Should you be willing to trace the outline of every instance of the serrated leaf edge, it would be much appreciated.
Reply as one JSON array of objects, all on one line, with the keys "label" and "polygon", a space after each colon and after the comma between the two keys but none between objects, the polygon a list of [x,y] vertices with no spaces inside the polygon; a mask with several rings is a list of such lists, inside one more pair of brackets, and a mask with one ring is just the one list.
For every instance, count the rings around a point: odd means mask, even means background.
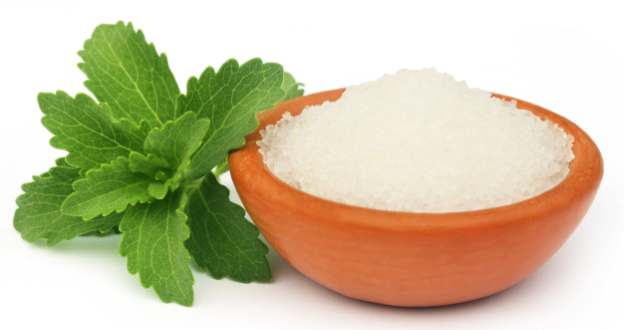
[{"label": "serrated leaf edge", "polygon": [[[88,175],[104,171],[104,167],[112,167],[116,166],[113,163],[120,161],[120,159],[127,160],[129,165],[130,161],[125,157],[121,156],[111,162],[112,163],[102,164],[97,168],[90,169],[86,174],[86,177],[80,179],[75,181],[72,185],[75,191],[71,194],[66,199],[61,206],[61,211],[65,214],[73,216],[80,216],[82,215],[76,215],[69,213],[63,210],[65,208],[67,200],[73,195],[83,192],[76,189],[76,186],[92,179]],[[82,216],[86,222],[87,221],[94,218],[100,215],[105,216],[110,214],[115,211],[118,213],[124,212],[129,206],[133,206],[139,203],[144,203],[153,200],[151,195],[150,197],[142,199],[138,197],[130,202],[125,204],[121,207],[115,207],[98,213],[94,215]]]}]

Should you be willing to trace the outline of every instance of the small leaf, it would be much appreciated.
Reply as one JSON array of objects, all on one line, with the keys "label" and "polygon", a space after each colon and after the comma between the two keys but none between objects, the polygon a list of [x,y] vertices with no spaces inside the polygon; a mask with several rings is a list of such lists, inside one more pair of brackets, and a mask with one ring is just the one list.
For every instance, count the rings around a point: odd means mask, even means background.
[{"label": "small leaf", "polygon": [[107,105],[98,105],[95,101],[85,94],[78,94],[75,99],[60,90],[56,94],[48,93],[40,93],[38,99],[41,110],[45,115],[42,119],[43,125],[55,136],[49,141],[52,146],[69,152],[66,158],[67,163],[81,168],[81,176],[90,169],[111,161],[120,156],[126,157],[132,152],[142,152],[146,133],[145,121],[140,128],[125,120],[114,122]]},{"label": "small leaf", "polygon": [[152,154],[149,154],[148,156],[138,153],[134,152],[129,155],[130,166],[130,170],[134,172],[141,172],[149,175],[154,177],[159,170],[174,167],[168,161],[162,158]]},{"label": "small leaf", "polygon": [[148,135],[145,141],[144,149],[147,153],[165,161],[170,165],[167,169],[173,170],[173,174],[165,184],[170,187],[173,192],[178,186],[184,169],[189,166],[191,156],[200,145],[203,138],[208,130],[210,121],[206,118],[197,120],[195,113],[187,112],[173,122],[168,122],[161,128],[154,128]]},{"label": "small leaf", "polygon": [[121,212],[125,210],[128,205],[133,205],[139,202],[143,203],[152,199],[148,192],[148,185],[155,180],[148,175],[140,172],[132,172],[130,169],[130,163],[128,159],[121,157],[109,164],[104,164],[98,169],[91,170],[87,173],[86,178],[75,181],[73,185],[75,192],[69,196],[61,206],[62,212],[68,215],[80,216],[87,220],[101,214],[105,216],[114,211]]},{"label": "small leaf", "polygon": [[298,97],[302,96],[304,94],[304,90],[298,88],[305,85],[302,83],[297,83],[293,76],[289,72],[284,72],[284,78],[281,87],[281,89],[285,91],[285,96],[279,101],[282,102]]},{"label": "small leaf", "polygon": [[162,170],[160,170],[156,172],[155,177],[156,180],[165,181],[171,176],[167,174]]},{"label": "small leaf", "polygon": [[133,206],[126,213],[119,228],[123,235],[120,247],[120,254],[127,257],[128,270],[132,275],[139,273],[141,284],[146,288],[152,286],[162,301],[167,302],[176,302],[184,306],[190,306],[193,301],[193,293],[192,286],[194,281],[189,264],[190,257],[182,242],[189,237],[189,230],[186,224],[186,216],[182,211],[186,203],[186,196],[179,190],[168,195],[162,200],[157,200],[152,202]]},{"label": "small leaf", "polygon": [[229,151],[244,144],[244,136],[257,128],[259,122],[254,116],[260,111],[272,108],[284,95],[284,91],[280,89],[283,78],[283,70],[281,65],[273,63],[264,63],[259,59],[253,59],[239,66],[236,60],[232,59],[225,62],[216,74],[212,67],[208,67],[199,78],[191,77],[187,85],[187,95],[179,95],[178,100],[178,106],[176,110],[176,117],[190,111],[194,112],[198,118],[207,118],[211,120],[210,127],[201,146],[191,159],[192,178],[197,179],[205,175],[217,165],[225,160]]},{"label": "small leaf", "polygon": [[78,53],[84,62],[78,66],[89,77],[85,85],[101,103],[108,103],[114,116],[118,118],[126,118],[138,126],[142,120],[147,121],[152,128],[161,126],[166,122],[174,119],[175,100],[180,92],[174,77],[169,68],[165,54],[159,56],[153,44],[148,44],[141,30],[135,32],[131,22],[126,26],[122,21],[114,25],[100,25],[94,31],[91,39],[87,40],[84,45],[84,50]]},{"label": "small leaf", "polygon": [[51,248],[64,240],[68,241],[80,235],[96,230],[105,233],[121,222],[122,214],[115,213],[105,217],[101,216],[86,222],[82,218],[63,214],[60,209],[63,202],[73,191],[72,183],[81,178],[78,168],[68,166],[63,159],[58,159],[57,166],[42,175],[33,177],[34,181],[23,185],[22,190],[26,193],[19,196],[17,200],[18,208],[15,213],[14,220],[14,228],[29,242],[33,242],[39,239],[47,239],[46,245]]},{"label": "small leaf", "polygon": [[166,195],[168,191],[169,186],[161,182],[153,182],[149,184],[148,188],[148,192],[151,196],[156,198],[157,199],[163,199]]},{"label": "small leaf", "polygon": [[191,233],[185,245],[200,268],[207,268],[212,276],[218,279],[226,276],[236,281],[247,283],[254,281],[266,282],[271,280],[271,274],[266,255],[269,250],[258,237],[259,233],[258,229],[244,217],[245,213],[244,209],[229,200],[229,190],[217,182],[213,174],[208,174],[203,180],[199,188],[190,195],[186,211],[188,215],[188,223]]}]

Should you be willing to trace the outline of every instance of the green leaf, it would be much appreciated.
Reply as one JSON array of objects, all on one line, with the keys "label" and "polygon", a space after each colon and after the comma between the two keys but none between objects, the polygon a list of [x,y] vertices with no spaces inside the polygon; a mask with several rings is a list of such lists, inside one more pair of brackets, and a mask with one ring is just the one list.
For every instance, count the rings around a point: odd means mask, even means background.
[{"label": "green leaf", "polygon": [[148,187],[148,191],[149,195],[156,198],[157,199],[163,199],[166,195],[170,186],[170,183],[168,184],[160,182],[151,182]]},{"label": "green leaf", "polygon": [[213,174],[208,174],[203,180],[199,188],[190,195],[186,211],[191,234],[185,245],[200,268],[207,268],[212,276],[218,279],[226,276],[236,281],[247,283],[254,281],[266,282],[271,280],[271,274],[266,255],[269,250],[258,237],[259,233],[258,229],[244,217],[245,213],[244,209],[229,200],[229,190],[217,182]]},{"label": "green leaf", "polygon": [[98,105],[95,101],[85,94],[78,94],[75,99],[59,90],[56,94],[48,93],[39,93],[38,99],[41,110],[45,115],[42,119],[43,125],[55,136],[49,141],[52,146],[69,152],[66,158],[67,163],[81,168],[81,176],[90,169],[111,161],[120,156],[127,156],[133,151],[142,152],[148,128],[145,122],[139,129],[126,120],[115,122],[111,116],[110,111],[107,105]]},{"label": "green leaf", "polygon": [[191,155],[197,150],[208,130],[210,121],[207,119],[197,119],[195,113],[189,112],[183,115],[174,121],[166,123],[161,129],[155,128],[149,133],[145,141],[144,150],[151,155],[163,160],[170,165],[165,168],[172,170],[173,174],[165,183],[166,186],[170,186],[172,191],[178,188],[184,169],[189,166]]},{"label": "green leaf", "polygon": [[282,102],[298,97],[303,96],[304,90],[298,88],[305,85],[302,83],[297,83],[293,76],[289,72],[284,72],[284,78],[281,87],[281,89],[285,91],[285,96],[279,101]]},{"label": "green leaf", "polygon": [[79,216],[83,217],[85,220],[93,218],[100,214],[105,216],[114,211],[121,212],[125,210],[128,205],[133,205],[139,202],[143,203],[152,199],[148,192],[148,185],[155,180],[148,175],[140,172],[132,172],[130,169],[130,161],[126,158],[120,157],[109,164],[104,164],[98,169],[91,170],[87,173],[86,178],[75,181],[73,185],[75,192],[69,196],[61,206],[62,212],[68,215]]},{"label": "green leaf", "polygon": [[189,264],[190,256],[182,244],[189,236],[189,230],[186,224],[186,216],[183,211],[187,199],[181,189],[168,195],[162,200],[157,200],[147,204],[135,205],[129,209],[123,219],[119,228],[123,235],[120,247],[120,254],[127,257],[128,270],[132,275],[139,273],[141,284],[146,288],[152,286],[162,301],[167,302],[173,301],[185,306],[190,306],[193,301],[193,293],[192,286],[194,281]]},{"label": "green leaf", "polygon": [[129,155],[130,165],[130,170],[134,172],[141,172],[149,175],[150,176],[156,176],[156,174],[159,170],[168,168],[171,166],[167,160],[163,159],[152,154],[146,156],[139,153],[134,152]]},{"label": "green leaf", "polygon": [[257,112],[272,108],[284,95],[284,91],[280,89],[283,78],[283,70],[281,65],[273,63],[264,63],[259,59],[253,59],[239,66],[236,60],[232,59],[225,62],[216,74],[212,67],[208,67],[199,78],[191,77],[187,84],[187,95],[179,95],[178,100],[177,117],[189,111],[194,112],[198,118],[210,118],[210,127],[201,146],[191,159],[192,177],[196,179],[205,175],[217,165],[225,160],[229,151],[243,145],[245,141],[244,136],[254,131],[258,125],[258,121],[255,117]]},{"label": "green leaf", "polygon": [[144,119],[150,124],[152,128],[161,126],[166,122],[174,119],[175,100],[180,92],[174,77],[169,68],[165,54],[159,56],[153,44],[148,44],[141,30],[135,32],[131,22],[126,26],[122,21],[114,25],[100,25],[94,31],[91,39],[87,40],[84,45],[84,50],[79,52],[79,56],[83,59],[84,63],[79,64],[79,68],[86,74],[89,80],[85,82],[85,86],[92,92],[99,102],[109,104],[113,115],[117,118],[126,118],[137,126]]},{"label": "green leaf", "polygon": [[78,168],[68,166],[63,159],[58,159],[57,166],[42,175],[33,177],[34,181],[23,185],[22,190],[26,193],[19,196],[16,201],[18,206],[14,218],[14,228],[29,242],[33,242],[39,239],[47,239],[46,245],[51,248],[64,240],[68,241],[80,235],[96,230],[105,233],[121,222],[122,214],[115,213],[105,217],[100,216],[87,222],[81,218],[63,214],[60,209],[61,205],[68,195],[73,192],[72,183],[80,178]]}]

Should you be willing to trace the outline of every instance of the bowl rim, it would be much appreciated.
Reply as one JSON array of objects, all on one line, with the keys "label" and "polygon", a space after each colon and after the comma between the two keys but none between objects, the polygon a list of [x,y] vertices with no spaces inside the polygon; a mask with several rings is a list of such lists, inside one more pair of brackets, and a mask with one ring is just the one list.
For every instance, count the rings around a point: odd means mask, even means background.
[{"label": "bowl rim", "polygon": [[584,131],[571,121],[553,112],[528,102],[501,94],[492,93],[492,97],[517,101],[518,108],[528,110],[542,119],[553,122],[574,138],[572,150],[575,156],[569,166],[569,172],[561,183],[541,194],[516,203],[481,210],[441,213],[420,213],[380,210],[345,204],[320,198],[293,187],[282,181],[270,171],[264,162],[256,142],[261,138],[259,132],[269,124],[275,124],[287,110],[299,114],[306,104],[315,105],[327,100],[336,100],[346,90],[342,88],[312,94],[289,100],[257,115],[259,126],[253,133],[247,135],[245,145],[229,154],[229,163],[231,174],[237,190],[242,188],[249,192],[263,196],[264,202],[304,215],[312,221],[330,222],[329,225],[356,227],[367,229],[390,231],[417,231],[440,232],[502,226],[513,225],[523,222],[537,220],[554,213],[566,213],[589,193],[595,193],[603,176],[604,168],[602,157],[595,143]]}]

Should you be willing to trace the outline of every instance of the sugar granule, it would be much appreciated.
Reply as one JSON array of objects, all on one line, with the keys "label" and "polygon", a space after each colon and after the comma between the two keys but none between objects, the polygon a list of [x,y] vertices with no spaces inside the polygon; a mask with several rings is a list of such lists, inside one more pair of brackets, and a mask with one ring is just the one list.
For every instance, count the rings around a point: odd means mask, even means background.
[{"label": "sugar granule", "polygon": [[541,194],[561,182],[569,171],[568,164],[574,157],[571,149],[573,138],[551,122],[542,120],[528,111],[517,108],[515,101],[510,102],[491,97],[490,93],[468,87],[466,83],[456,81],[451,76],[432,69],[399,71],[396,75],[385,75],[376,81],[349,87],[338,101],[306,108],[298,117],[286,112],[276,125],[270,125],[261,131],[260,151],[267,166],[277,177],[294,187],[316,196],[342,203],[383,210],[436,213],[475,210],[511,204]]}]

